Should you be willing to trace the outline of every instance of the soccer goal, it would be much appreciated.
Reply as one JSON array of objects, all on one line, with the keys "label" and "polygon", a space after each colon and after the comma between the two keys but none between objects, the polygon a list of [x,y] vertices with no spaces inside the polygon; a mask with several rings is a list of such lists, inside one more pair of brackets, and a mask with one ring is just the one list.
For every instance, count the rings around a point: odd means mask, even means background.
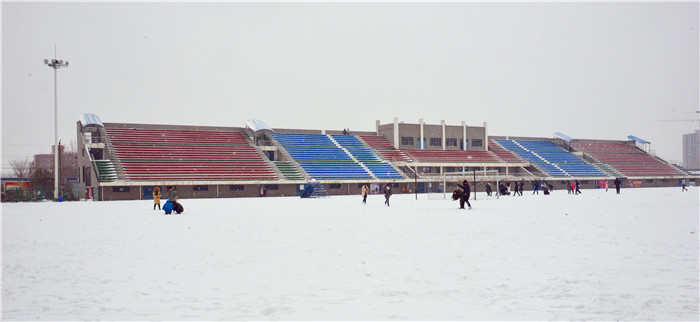
[{"label": "soccer goal", "polygon": [[447,172],[431,177],[437,180],[433,182],[431,188],[427,194],[429,200],[441,200],[451,198],[453,190],[460,189],[457,185],[462,183],[466,179],[470,183],[472,199],[476,199],[481,194],[486,195],[485,188],[486,183],[490,183],[493,191],[498,199],[497,188],[500,182],[500,172],[497,170],[473,170],[466,172]]}]

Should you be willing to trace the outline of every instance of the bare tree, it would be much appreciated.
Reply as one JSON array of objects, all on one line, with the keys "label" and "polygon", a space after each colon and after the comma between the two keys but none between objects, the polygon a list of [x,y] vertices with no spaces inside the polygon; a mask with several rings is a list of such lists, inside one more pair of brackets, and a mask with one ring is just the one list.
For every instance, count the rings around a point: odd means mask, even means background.
[{"label": "bare tree", "polygon": [[22,160],[12,160],[9,162],[15,176],[19,178],[27,178],[32,175],[33,162],[28,159],[30,158],[26,158]]}]

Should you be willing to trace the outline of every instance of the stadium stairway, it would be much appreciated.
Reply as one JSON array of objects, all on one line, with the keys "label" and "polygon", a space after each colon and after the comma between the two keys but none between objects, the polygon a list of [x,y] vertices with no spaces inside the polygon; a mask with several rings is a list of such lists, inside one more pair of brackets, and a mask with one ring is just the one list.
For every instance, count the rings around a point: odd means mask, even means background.
[{"label": "stadium stairway", "polygon": [[372,147],[368,146],[359,136],[351,135],[330,135],[331,139],[335,141],[341,149],[342,149],[362,166],[374,179],[401,179],[405,178],[397,168],[380,157]]},{"label": "stadium stairway", "polygon": [[533,167],[552,177],[598,177],[607,176],[606,172],[593,164],[569,152],[552,142],[546,141],[510,140],[496,140],[496,142],[505,148],[510,150],[526,160],[530,161]]},{"label": "stadium stairway", "polygon": [[111,162],[113,169],[116,174],[116,179],[112,181],[122,180],[126,180],[126,174],[121,164],[120,160],[117,156],[116,151],[105,128],[101,127],[99,130],[100,134],[104,141],[105,147],[105,152],[107,159]]},{"label": "stadium stairway", "polygon": [[99,182],[113,182],[118,180],[117,172],[112,161],[110,160],[93,160],[97,174],[97,178]]},{"label": "stadium stairway", "polygon": [[297,181],[306,179],[298,167],[294,162],[290,161],[274,161],[273,163],[280,172],[281,176],[279,177],[284,177],[285,179],[290,180]]},{"label": "stadium stairway", "polygon": [[330,197],[329,193],[321,183],[317,181],[310,182],[314,188],[313,192],[311,193],[311,197],[313,198],[326,197]]},{"label": "stadium stairway", "polygon": [[339,143],[340,141],[349,146],[358,147],[362,147],[361,143],[356,144],[360,142],[356,140],[354,141],[343,137],[351,137],[347,135],[341,136],[327,135],[334,144],[348,155],[354,162],[358,164],[370,175],[372,179],[377,179],[377,176],[363,163],[358,160],[356,156],[352,153],[344,146]]},{"label": "stadium stairway", "polygon": [[275,137],[271,135],[269,138],[273,145],[280,147],[278,150],[279,153],[284,156],[285,161],[277,161],[273,162],[282,175],[289,180],[310,180],[311,176],[307,173],[305,171],[301,166],[289,153],[286,149],[284,149],[279,141],[277,141]]},{"label": "stadium stairway", "polygon": [[613,168],[607,164],[598,162],[600,163],[595,163],[596,166],[609,176],[612,177],[624,177],[624,175],[620,172]]},{"label": "stadium stairway", "polygon": [[267,162],[271,169],[274,171],[278,178],[285,178],[288,180],[304,180],[303,175],[296,169],[294,163],[286,162],[280,165],[276,162],[271,161],[268,157],[258,145],[254,143],[254,138],[250,136],[248,132],[242,132],[242,135],[249,145],[253,147],[264,161]]}]

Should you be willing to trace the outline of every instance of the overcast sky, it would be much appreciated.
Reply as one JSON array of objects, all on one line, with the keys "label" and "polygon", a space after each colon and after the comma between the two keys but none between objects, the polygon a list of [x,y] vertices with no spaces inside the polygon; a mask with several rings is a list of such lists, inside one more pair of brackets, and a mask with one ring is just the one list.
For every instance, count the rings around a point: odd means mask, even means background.
[{"label": "overcast sky", "polygon": [[70,67],[58,71],[59,136],[63,142],[75,141],[78,115],[95,112],[104,122],[229,126],[243,126],[246,119],[257,118],[276,128],[343,129],[374,131],[376,119],[388,124],[395,117],[412,124],[422,117],[429,123],[439,123],[480,125],[488,121],[490,135],[551,137],[557,130],[575,138],[623,139],[632,134],[652,142],[651,147],[666,160],[682,160],[682,135],[697,128],[699,97],[698,3],[551,3],[157,3],[2,3],[2,145],[3,171],[11,160],[49,152],[54,139],[53,71],[42,60],[53,57],[56,44],[58,59],[69,60]]}]

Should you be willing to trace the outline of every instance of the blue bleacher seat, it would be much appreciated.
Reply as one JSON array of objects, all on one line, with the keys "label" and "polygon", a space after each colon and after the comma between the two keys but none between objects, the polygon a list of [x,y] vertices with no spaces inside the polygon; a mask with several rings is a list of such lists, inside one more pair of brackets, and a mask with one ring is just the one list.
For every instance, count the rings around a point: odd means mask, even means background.
[{"label": "blue bleacher seat", "polygon": [[294,159],[298,161],[353,161],[342,149],[335,147],[314,147],[292,146],[284,147]]},{"label": "blue bleacher seat", "polygon": [[590,164],[586,163],[577,163],[579,164],[571,163],[560,163],[562,164],[556,164],[570,175],[577,177],[598,177],[607,176],[603,172],[596,167]]},{"label": "blue bleacher seat", "polygon": [[329,137],[323,134],[307,134],[285,133],[275,133],[277,132],[271,134],[281,145],[286,146],[317,146],[336,147],[335,143],[331,141]]},{"label": "blue bleacher seat", "polygon": [[299,162],[303,169],[312,177],[318,179],[372,179],[371,175],[364,170],[359,164],[352,162]]},{"label": "blue bleacher seat", "polygon": [[372,161],[377,162],[382,161],[379,157],[372,149],[366,148],[347,148],[347,151],[351,154],[359,161]]},{"label": "blue bleacher seat", "polygon": [[343,147],[364,147],[364,144],[358,140],[356,136],[352,135],[331,135],[335,141]]},{"label": "blue bleacher seat", "polygon": [[536,141],[518,140],[514,140],[528,150],[535,151],[560,151],[558,152],[565,151],[553,143],[548,141]]},{"label": "blue bleacher seat", "polygon": [[383,162],[362,162],[377,178],[384,179],[400,179],[404,177],[396,171],[392,166],[387,163]]}]

